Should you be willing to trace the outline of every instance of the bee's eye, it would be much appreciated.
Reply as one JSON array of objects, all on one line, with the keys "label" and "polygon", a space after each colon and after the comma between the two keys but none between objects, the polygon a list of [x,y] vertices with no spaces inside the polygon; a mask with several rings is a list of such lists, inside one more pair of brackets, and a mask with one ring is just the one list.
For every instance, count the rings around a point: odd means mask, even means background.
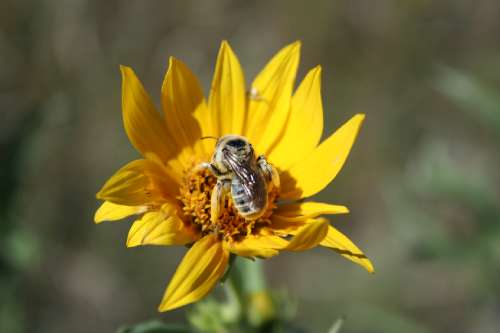
[{"label": "bee's eye", "polygon": [[236,148],[241,148],[245,146],[246,144],[244,140],[239,139],[235,139],[227,142],[227,145]]}]

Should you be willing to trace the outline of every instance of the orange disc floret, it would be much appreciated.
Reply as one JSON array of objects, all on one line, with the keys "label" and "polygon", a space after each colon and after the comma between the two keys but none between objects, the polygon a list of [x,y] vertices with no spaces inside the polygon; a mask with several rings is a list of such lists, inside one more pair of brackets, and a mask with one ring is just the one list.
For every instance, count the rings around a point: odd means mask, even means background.
[{"label": "orange disc floret", "polygon": [[191,170],[185,171],[184,180],[180,188],[180,195],[178,196],[186,222],[198,227],[202,235],[213,233],[218,234],[221,239],[232,240],[237,241],[245,236],[253,233],[261,226],[266,225],[270,225],[272,212],[276,207],[276,203],[278,196],[278,190],[274,189],[270,190],[268,194],[268,206],[264,214],[259,218],[255,220],[248,220],[242,217],[238,212],[231,199],[231,195],[227,195],[221,210],[222,212],[216,223],[212,223],[210,214],[211,206],[211,193],[217,182],[217,178],[207,170],[195,172]]}]

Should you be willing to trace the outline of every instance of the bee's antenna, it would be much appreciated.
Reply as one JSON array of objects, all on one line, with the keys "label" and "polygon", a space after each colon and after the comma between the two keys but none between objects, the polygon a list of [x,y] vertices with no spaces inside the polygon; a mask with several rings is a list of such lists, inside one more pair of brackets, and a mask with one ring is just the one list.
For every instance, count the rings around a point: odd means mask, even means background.
[{"label": "bee's antenna", "polygon": [[205,137],[201,137],[200,140],[209,139],[219,140],[217,139],[219,138],[212,136],[203,136]]}]

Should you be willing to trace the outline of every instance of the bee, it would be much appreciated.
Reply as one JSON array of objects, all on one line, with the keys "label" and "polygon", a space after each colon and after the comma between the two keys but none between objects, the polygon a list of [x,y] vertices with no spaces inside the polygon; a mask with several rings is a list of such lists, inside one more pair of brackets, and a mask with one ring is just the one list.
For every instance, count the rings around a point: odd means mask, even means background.
[{"label": "bee", "polygon": [[196,168],[199,170],[207,169],[217,178],[217,182],[212,191],[211,198],[211,222],[216,223],[219,217],[226,198],[230,194],[232,201],[240,216],[248,220],[255,220],[262,216],[266,210],[268,203],[268,191],[271,185],[278,188],[280,186],[279,175],[276,169],[269,163],[263,155],[256,158],[254,150],[250,143],[245,137],[236,135],[225,135],[217,140],[216,146],[210,162],[203,162]]}]

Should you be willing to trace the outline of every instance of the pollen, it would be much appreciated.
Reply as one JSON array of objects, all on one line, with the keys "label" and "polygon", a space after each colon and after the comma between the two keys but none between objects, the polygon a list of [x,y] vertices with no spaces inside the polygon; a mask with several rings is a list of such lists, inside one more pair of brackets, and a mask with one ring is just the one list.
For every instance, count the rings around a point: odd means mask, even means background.
[{"label": "pollen", "polygon": [[217,182],[217,178],[211,174],[208,170],[204,170],[196,172],[190,170],[185,172],[183,183],[180,188],[180,193],[178,197],[180,201],[185,220],[188,223],[199,230],[203,236],[209,234],[216,234],[222,239],[233,241],[239,241],[247,235],[254,234],[262,227],[270,225],[271,221],[270,218],[275,208],[278,197],[278,190],[273,188],[268,194],[268,206],[264,214],[259,218],[255,220],[247,220],[240,215],[234,205],[230,194],[226,196],[220,215],[216,223],[212,223],[211,218],[211,193]]}]

